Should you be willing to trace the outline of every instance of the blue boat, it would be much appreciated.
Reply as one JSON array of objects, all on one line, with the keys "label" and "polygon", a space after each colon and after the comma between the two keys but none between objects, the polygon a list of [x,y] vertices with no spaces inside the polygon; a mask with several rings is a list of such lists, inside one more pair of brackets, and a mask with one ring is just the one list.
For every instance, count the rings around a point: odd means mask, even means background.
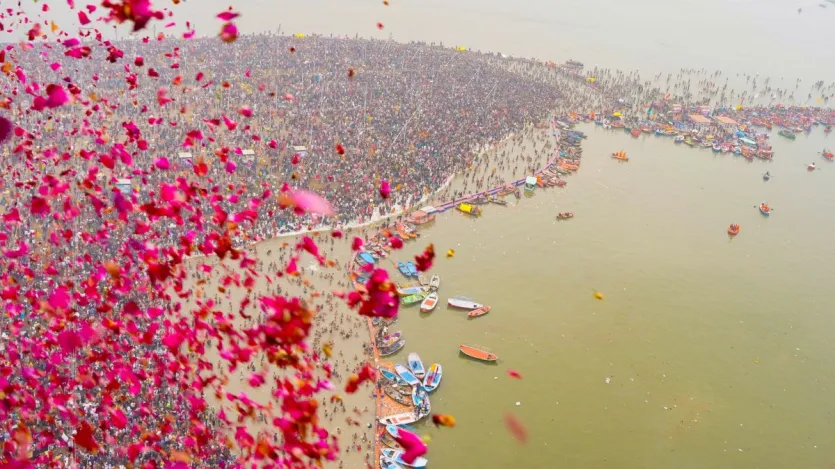
[{"label": "blue boat", "polygon": [[404,366],[400,364],[395,364],[395,370],[400,377],[407,383],[412,386],[419,384],[420,382],[409,369]]},{"label": "blue boat", "polygon": [[760,213],[766,217],[770,216],[771,209],[767,204],[763,203],[759,206]]},{"label": "blue boat", "polygon": [[435,363],[430,366],[426,375],[424,379],[423,385],[425,389],[429,392],[433,392],[439,386],[442,376],[443,372],[442,368],[440,364]]},{"label": "blue boat", "polygon": [[405,264],[407,268],[409,273],[408,275],[412,277],[418,277],[418,272],[414,263],[410,261],[409,261]]},{"label": "blue boat", "polygon": [[405,380],[403,380],[400,376],[393,372],[384,368],[378,369],[385,379],[394,384],[401,385],[408,385]]},{"label": "blue boat", "polygon": [[413,352],[408,354],[407,359],[407,365],[409,368],[418,379],[423,379],[424,375],[425,377],[426,370],[422,362],[422,361],[417,353]]},{"label": "blue boat", "polygon": [[398,262],[397,266],[399,271],[405,276],[410,278],[411,274],[410,271],[406,264],[402,262]]},{"label": "blue boat", "polygon": [[406,463],[402,458],[405,453],[404,451],[396,450],[388,448],[384,448],[382,451],[382,455],[392,460],[396,463],[401,465],[406,466],[417,468],[424,468],[428,464],[428,460],[420,456],[410,463]]},{"label": "blue boat", "polygon": [[385,455],[380,455],[380,469],[402,469],[402,465],[398,464],[393,460]]},{"label": "blue boat", "polygon": [[375,263],[375,259],[367,252],[360,252],[359,255],[360,259],[364,262],[368,264],[372,264]]}]

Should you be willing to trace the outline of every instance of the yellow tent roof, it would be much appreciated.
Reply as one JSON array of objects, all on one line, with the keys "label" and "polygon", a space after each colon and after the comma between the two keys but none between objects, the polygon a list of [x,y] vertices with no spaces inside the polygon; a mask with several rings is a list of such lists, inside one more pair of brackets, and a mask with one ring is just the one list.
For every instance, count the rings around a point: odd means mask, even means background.
[{"label": "yellow tent roof", "polygon": [[294,36],[297,38],[304,38],[305,36],[305,34],[301,33],[296,33]]}]

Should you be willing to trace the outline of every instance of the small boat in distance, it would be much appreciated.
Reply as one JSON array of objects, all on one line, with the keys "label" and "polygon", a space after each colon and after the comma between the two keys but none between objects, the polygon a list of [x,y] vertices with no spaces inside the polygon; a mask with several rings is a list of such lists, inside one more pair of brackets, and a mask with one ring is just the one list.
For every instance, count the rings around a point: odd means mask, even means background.
[{"label": "small boat in distance", "polygon": [[413,412],[406,412],[402,413],[380,418],[378,421],[383,425],[389,426],[390,425],[400,425],[413,423],[418,421],[419,419],[417,414]]},{"label": "small boat in distance", "polygon": [[494,354],[480,349],[475,347],[464,345],[459,345],[459,351],[464,354],[472,358],[483,361],[492,362],[496,361],[498,358],[498,356]]},{"label": "small boat in distance", "polygon": [[759,207],[760,212],[766,217],[770,216],[771,208],[766,204],[768,203],[763,202]]},{"label": "small boat in distance", "polygon": [[413,386],[419,384],[420,382],[414,374],[405,366],[400,364],[395,364],[395,370],[399,376],[405,380],[409,385]]},{"label": "small boat in distance", "polygon": [[466,203],[462,203],[455,208],[462,212],[474,216],[481,216],[482,212],[481,208],[471,204]]},{"label": "small boat in distance", "polygon": [[764,173],[763,175],[763,179],[764,181],[768,181],[769,180],[771,176],[769,172],[770,171],[766,171],[765,175]]},{"label": "small boat in distance", "polygon": [[431,277],[429,284],[430,288],[436,290],[439,288],[441,279],[439,275],[436,274]]},{"label": "small boat in distance", "polygon": [[736,236],[739,233],[740,229],[740,225],[736,224],[731,224],[728,229],[728,234],[732,236]]},{"label": "small boat in distance", "polygon": [[407,266],[407,265],[402,262],[398,262],[397,265],[398,269],[400,273],[407,277],[411,277],[411,274]]},{"label": "small boat in distance", "polygon": [[442,378],[443,372],[442,365],[434,363],[429,367],[423,382],[423,385],[427,392],[433,392],[439,385]]},{"label": "small boat in distance", "polygon": [[825,148],[822,152],[822,156],[828,160],[832,162],[834,157],[832,152],[826,149]]},{"label": "small boat in distance", "polygon": [[471,318],[476,318],[482,316],[486,314],[491,310],[491,306],[481,306],[483,307],[470,311],[468,314],[468,318],[473,319]]},{"label": "small boat in distance", "polygon": [[428,282],[427,278],[423,275],[418,275],[418,281],[421,286],[427,286],[429,282]]},{"label": "small boat in distance", "polygon": [[424,366],[418,354],[413,352],[408,354],[407,359],[407,364],[409,368],[416,377],[420,380],[425,376],[426,371]]},{"label": "small boat in distance", "polygon": [[405,466],[416,468],[424,468],[428,464],[428,460],[422,457],[418,457],[410,463],[406,463],[403,459],[405,452],[388,448],[382,448],[382,456],[386,457],[400,465]]},{"label": "small boat in distance", "polygon": [[439,298],[438,294],[435,291],[426,297],[422,302],[419,310],[423,313],[427,313],[433,311],[437,305]]},{"label": "small boat in distance", "polygon": [[684,142],[684,136],[680,135],[679,135],[675,137],[674,142],[676,144]]},{"label": "small boat in distance", "polygon": [[790,140],[794,140],[797,138],[796,137],[795,133],[789,130],[783,129],[785,130],[780,130],[778,133],[779,135]]},{"label": "small boat in distance", "polygon": [[418,273],[417,269],[415,265],[412,261],[409,261],[405,263],[405,264],[409,272],[409,276],[414,277],[418,277]]},{"label": "small boat in distance", "polygon": [[816,168],[815,163],[811,163],[807,166],[807,170],[810,171],[814,171]]},{"label": "small boat in distance", "polygon": [[574,213],[572,212],[561,212],[557,214],[557,219],[560,220],[569,219],[574,217]]},{"label": "small boat in distance", "polygon": [[455,296],[448,299],[448,305],[452,307],[457,308],[472,310],[480,308],[485,305],[478,303],[474,302],[471,298],[460,296]]},{"label": "small boat in distance", "polygon": [[626,153],[627,152],[621,151],[623,150],[612,153],[612,158],[617,159],[623,161],[628,161],[629,159]]},{"label": "small boat in distance", "polygon": [[406,340],[401,338],[401,339],[394,343],[386,347],[380,348],[379,351],[380,356],[386,356],[391,355],[397,352],[402,349],[406,342]]}]

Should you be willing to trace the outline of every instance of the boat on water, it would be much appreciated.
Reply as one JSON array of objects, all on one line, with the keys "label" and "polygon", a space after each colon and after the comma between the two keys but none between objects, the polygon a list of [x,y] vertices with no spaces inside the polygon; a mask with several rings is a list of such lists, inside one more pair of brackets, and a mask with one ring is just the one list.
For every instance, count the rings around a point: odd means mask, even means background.
[{"label": "boat on water", "polygon": [[407,359],[407,364],[412,373],[420,380],[425,376],[426,370],[418,354],[414,352],[408,354]]},{"label": "boat on water", "polygon": [[462,296],[455,296],[448,299],[448,305],[456,308],[472,310],[480,308],[485,305],[475,302],[470,298]]},{"label": "boat on water", "polygon": [[386,347],[391,345],[397,342],[401,337],[401,332],[399,331],[382,337],[381,337],[379,342],[381,347]]},{"label": "boat on water", "polygon": [[441,279],[439,275],[436,274],[431,277],[429,284],[430,288],[433,289],[437,290],[439,288]]},{"label": "boat on water", "polygon": [[807,170],[810,171],[814,171],[816,168],[815,163],[811,163],[807,166]]},{"label": "boat on water", "polygon": [[463,213],[468,214],[474,216],[479,216],[483,213],[480,207],[467,203],[460,203],[456,208]]},{"label": "boat on water", "polygon": [[380,367],[379,369],[380,373],[383,377],[385,379],[389,382],[401,386],[408,386],[408,383],[404,380],[397,374],[388,369]]},{"label": "boat on water", "polygon": [[491,306],[483,306],[479,308],[474,310],[473,310],[468,313],[468,318],[476,318],[482,316],[486,314],[491,310]]},{"label": "boat on water", "polygon": [[395,364],[395,370],[399,376],[409,384],[409,385],[414,386],[420,383],[417,377],[405,366],[401,364]]},{"label": "boat on water", "polygon": [[391,355],[397,352],[402,349],[406,342],[406,340],[401,338],[401,339],[394,343],[386,347],[379,348],[379,352],[380,356],[386,356]]},{"label": "boat on water", "polygon": [[826,149],[824,149],[821,154],[822,154],[823,157],[830,161],[833,161],[834,156],[832,152]]},{"label": "boat on water", "polygon": [[572,212],[561,212],[557,214],[556,218],[559,220],[569,219],[574,217],[574,213]]},{"label": "boat on water", "polygon": [[386,425],[385,427],[386,433],[392,437],[393,438],[398,438],[399,436],[400,427],[396,425]]},{"label": "boat on water", "polygon": [[396,292],[401,296],[405,296],[417,294],[427,291],[427,287],[423,286],[412,286],[410,287],[405,287],[401,288],[401,287],[396,288]]},{"label": "boat on water", "polygon": [[383,432],[380,437],[380,441],[387,447],[399,450],[403,448],[389,433]]},{"label": "boat on water", "polygon": [[685,139],[684,136],[680,135],[679,135],[674,138],[674,143],[679,144],[679,143],[683,143]]},{"label": "boat on water", "polygon": [[437,389],[439,385],[443,375],[443,370],[441,365],[437,363],[433,363],[429,368],[423,382],[424,389],[428,392],[432,392]]},{"label": "boat on water", "polygon": [[760,212],[766,217],[770,216],[771,209],[764,201],[759,207]]},{"label": "boat on water", "polygon": [[405,264],[408,270],[411,277],[418,277],[418,273],[417,269],[415,265],[412,261],[407,261]]},{"label": "boat on water", "polygon": [[769,180],[771,176],[769,172],[767,170],[767,172],[763,174],[763,179],[764,181],[768,181]]},{"label": "boat on water", "polygon": [[637,128],[634,128],[630,130],[630,134],[634,137],[636,138],[640,136],[641,134],[641,130]]},{"label": "boat on water", "polygon": [[712,151],[715,153],[720,153],[722,150],[722,148],[720,144],[718,143],[714,143],[712,146]]},{"label": "boat on water", "polygon": [[489,196],[487,200],[489,201],[487,202],[493,203],[499,205],[507,205],[507,201],[506,201],[495,196]]},{"label": "boat on water", "polygon": [[426,286],[428,285],[428,279],[423,275],[418,275],[418,281],[420,285],[425,287]]},{"label": "boat on water", "polygon": [[415,304],[420,303],[427,297],[428,293],[427,291],[423,291],[418,293],[406,296],[401,298],[401,303],[406,306]]},{"label": "boat on water", "polygon": [[421,384],[413,388],[412,393],[412,402],[415,407],[415,412],[418,413],[419,418],[422,418],[430,414],[431,410],[431,403],[427,392]]},{"label": "boat on water", "polygon": [[490,362],[494,362],[498,360],[498,356],[494,354],[472,346],[464,345],[459,345],[459,351],[464,354],[470,357],[478,360]]},{"label": "boat on water", "polygon": [[412,393],[412,387],[407,385],[399,387],[390,383],[383,384],[383,392],[397,403],[406,406],[411,406],[413,402]]},{"label": "boat on water", "polygon": [[382,448],[382,457],[386,457],[398,464],[405,466],[416,468],[424,468],[428,464],[428,460],[422,457],[418,457],[410,463],[406,463],[403,459],[405,452],[401,450],[396,450],[389,448]]},{"label": "boat on water", "polygon": [[435,291],[426,297],[421,303],[420,308],[421,313],[427,313],[433,311],[437,305],[439,300],[439,296]]},{"label": "boat on water", "polygon": [[627,152],[621,151],[623,150],[612,153],[611,157],[618,160],[623,161],[629,161],[629,159],[626,153]]},{"label": "boat on water", "polygon": [[380,469],[403,469],[403,467],[390,458],[384,455],[380,455]]},{"label": "boat on water", "polygon": [[398,262],[397,265],[398,269],[400,273],[407,277],[411,277],[411,273],[406,264],[402,262]]},{"label": "boat on water", "polygon": [[790,140],[795,140],[796,136],[794,132],[790,131],[791,130],[783,129],[785,130],[780,130],[778,133],[779,135]]},{"label": "boat on water", "polygon": [[740,225],[736,224],[731,224],[728,229],[728,234],[732,236],[736,236],[739,233],[740,229]]},{"label": "boat on water", "polygon": [[537,182],[537,178],[534,176],[527,176],[524,183],[523,188],[525,192],[529,192],[529,193],[534,191],[538,185]]},{"label": "boat on water", "polygon": [[402,413],[380,418],[377,420],[383,425],[400,425],[413,423],[419,421],[419,415],[414,412],[405,412]]}]

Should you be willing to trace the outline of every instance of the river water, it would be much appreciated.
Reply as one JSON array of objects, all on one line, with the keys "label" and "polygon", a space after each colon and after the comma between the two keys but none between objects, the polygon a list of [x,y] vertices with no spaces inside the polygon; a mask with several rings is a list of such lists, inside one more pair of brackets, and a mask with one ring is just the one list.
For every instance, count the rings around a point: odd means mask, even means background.
[{"label": "river water", "polygon": [[[441,306],[428,316],[406,308],[397,326],[407,337],[406,351],[418,351],[426,364],[439,361],[446,371],[440,388],[432,397],[433,412],[455,415],[456,428],[434,430],[430,424],[419,424],[420,431],[432,435],[429,457],[433,468],[475,467],[692,468],[831,468],[835,457],[829,437],[835,430],[829,410],[835,376],[827,371],[835,356],[829,344],[833,325],[830,280],[835,253],[832,247],[835,167],[816,154],[828,143],[820,128],[791,142],[773,134],[775,161],[767,163],[676,145],[668,138],[643,135],[640,139],[588,125],[582,167],[564,189],[543,189],[506,207],[488,206],[480,219],[471,219],[453,210],[446,213],[399,257],[403,259],[432,241],[440,254],[433,272],[442,275]],[[487,316],[474,320],[444,306],[447,298],[460,293],[494,307]],[[458,344],[483,344],[501,357],[495,366],[459,357]],[[529,430],[528,444],[518,444],[503,426],[504,414],[514,412]],[[775,208],[771,218],[764,218],[754,206],[765,200]],[[622,148],[632,157],[628,164],[612,160],[608,155]],[[732,240],[725,231],[732,221],[741,225],[741,234]],[[573,220],[555,221],[557,211],[576,212]],[[520,371],[522,380],[508,378],[507,369]],[[814,160],[821,169],[809,173],[805,165]],[[448,248],[457,250],[454,259],[442,257]],[[765,183],[761,176],[767,169],[774,177]],[[606,295],[603,301],[594,299],[595,289]]]}]

